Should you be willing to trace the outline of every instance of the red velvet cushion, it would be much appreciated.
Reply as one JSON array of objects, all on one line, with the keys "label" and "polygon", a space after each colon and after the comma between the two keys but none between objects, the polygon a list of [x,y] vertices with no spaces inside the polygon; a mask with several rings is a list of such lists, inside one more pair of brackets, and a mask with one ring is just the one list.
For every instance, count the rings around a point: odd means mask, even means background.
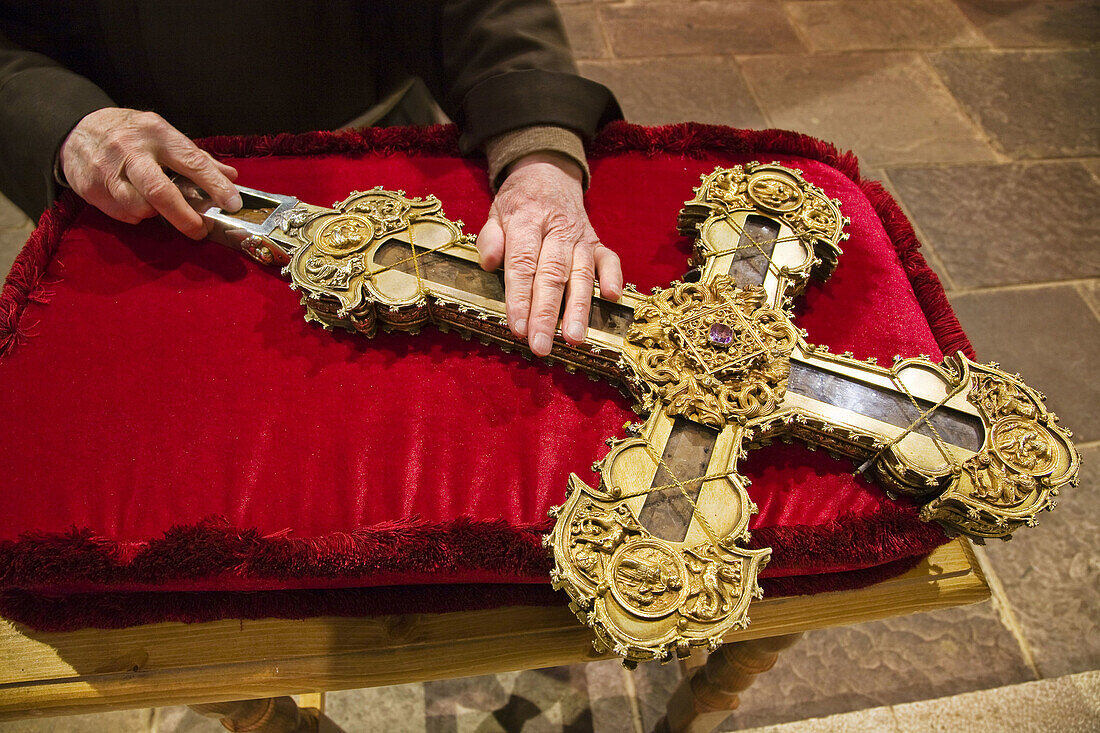
[{"label": "red velvet cushion", "polygon": [[[297,296],[277,274],[216,245],[192,242],[154,221],[132,228],[71,200],[47,214],[14,268],[0,300],[0,477],[0,589],[45,593],[261,590],[466,583],[547,583],[548,557],[538,544],[549,506],[562,502],[569,472],[594,480],[589,466],[634,415],[616,388],[429,328],[419,335],[381,334],[373,340],[307,325]],[[644,291],[680,277],[692,243],[676,233],[676,214],[703,172],[756,159],[792,165],[842,203],[852,234],[833,278],[811,286],[795,316],[814,342],[880,359],[968,347],[896,204],[875,184],[861,183],[853,159],[801,135],[693,126],[649,129],[620,124],[604,132],[593,146],[589,213],[599,235],[621,255],[626,279]],[[851,586],[904,568],[947,538],[936,526],[919,523],[913,506],[890,501],[879,488],[852,476],[852,465],[793,444],[754,451],[742,465],[761,513],[753,520],[753,544],[775,548],[764,577],[807,581],[765,584],[765,591],[799,592],[821,587],[820,574]],[[478,232],[491,201],[482,161],[455,158],[453,129],[433,128],[206,141],[240,171],[239,183],[324,204],[376,185],[441,198],[446,214]]]}]

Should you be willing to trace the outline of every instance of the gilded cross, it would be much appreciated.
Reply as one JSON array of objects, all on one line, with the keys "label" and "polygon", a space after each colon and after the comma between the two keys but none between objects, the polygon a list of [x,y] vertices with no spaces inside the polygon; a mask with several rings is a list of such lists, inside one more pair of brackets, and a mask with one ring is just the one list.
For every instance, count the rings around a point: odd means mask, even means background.
[{"label": "gilded cross", "polygon": [[[557,522],[546,540],[554,555],[553,584],[569,593],[575,614],[595,631],[597,646],[634,662],[685,655],[693,645],[717,646],[729,630],[747,625],[750,600],[761,595],[757,577],[771,550],[745,548],[753,506],[736,466],[750,449],[787,436],[850,457],[892,495],[903,494],[923,503],[921,517],[976,537],[1005,537],[1051,507],[1060,486],[1077,482],[1079,455],[1040,395],[1015,376],[955,354],[936,364],[926,357],[896,357],[890,366],[830,353],[792,323],[790,308],[812,277],[825,281],[836,267],[846,223],[838,203],[789,167],[751,163],[706,174],[677,220],[681,233],[694,238],[693,268],[682,280],[646,296],[630,286],[618,302],[602,300],[596,288],[586,343],[576,347],[558,339],[548,360],[621,384],[645,419],[629,426],[627,439],[609,439],[610,452],[592,466],[601,479],[591,487],[572,474],[566,504],[551,511]],[[324,208],[242,187],[245,209],[229,215],[184,180],[179,186],[214,228],[211,238],[278,267],[301,294],[308,320],[373,336],[378,327],[416,331],[427,322],[509,348],[518,347],[506,325],[502,274],[481,271],[472,237],[443,215],[440,201],[375,188]]]}]

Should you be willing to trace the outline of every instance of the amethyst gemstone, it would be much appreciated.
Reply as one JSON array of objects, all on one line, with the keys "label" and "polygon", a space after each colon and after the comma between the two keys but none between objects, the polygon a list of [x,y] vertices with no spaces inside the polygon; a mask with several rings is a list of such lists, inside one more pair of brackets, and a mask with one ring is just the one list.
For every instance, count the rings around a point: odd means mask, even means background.
[{"label": "amethyst gemstone", "polygon": [[734,336],[734,330],[729,326],[722,323],[715,323],[710,326],[708,337],[709,341],[716,345],[725,347],[732,343]]}]

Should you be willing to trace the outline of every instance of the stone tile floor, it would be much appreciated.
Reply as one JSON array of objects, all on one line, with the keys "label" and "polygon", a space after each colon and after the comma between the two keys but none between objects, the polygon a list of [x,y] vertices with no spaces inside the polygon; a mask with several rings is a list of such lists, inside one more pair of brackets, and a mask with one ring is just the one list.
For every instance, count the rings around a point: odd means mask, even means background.
[{"label": "stone tile floor", "polygon": [[[652,124],[692,120],[741,126],[792,128],[851,148],[907,209],[981,359],[1004,361],[1047,392],[1051,406],[1077,434],[1085,463],[1081,487],[1064,495],[1061,508],[1015,541],[988,546],[981,554],[994,589],[993,603],[815,632],[787,652],[746,696],[742,707],[721,730],[814,731],[1021,730],[1100,730],[1100,497],[1100,387],[1095,377],[1100,355],[1100,228],[1092,217],[1100,210],[1100,64],[1100,3],[1093,0],[754,0],[685,3],[561,0],[561,8],[584,74],[612,86],[631,121]],[[643,667],[631,676],[611,661],[589,665],[330,694],[325,702],[332,721],[346,730],[506,731],[654,731],[680,673],[676,665]],[[180,707],[5,724],[2,731],[216,731],[221,727]],[[6,201],[0,201],[0,273],[7,271],[31,224]]]}]

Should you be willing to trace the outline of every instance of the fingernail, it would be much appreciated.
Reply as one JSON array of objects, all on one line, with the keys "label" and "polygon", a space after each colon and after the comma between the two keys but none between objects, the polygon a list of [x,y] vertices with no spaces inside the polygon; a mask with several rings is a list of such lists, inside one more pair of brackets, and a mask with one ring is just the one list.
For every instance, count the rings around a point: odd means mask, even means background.
[{"label": "fingernail", "polygon": [[551,349],[551,338],[545,334],[538,334],[532,338],[530,343],[532,351],[539,355],[545,355],[549,353]]},{"label": "fingernail", "polygon": [[577,341],[583,340],[585,336],[585,329],[583,325],[579,323],[573,323],[568,326],[566,335],[572,340]]},{"label": "fingernail", "polygon": [[228,207],[227,211],[235,212],[241,209],[243,205],[242,197],[238,193],[234,193],[227,201]]},{"label": "fingernail", "polygon": [[526,331],[527,321],[524,319],[517,319],[514,324],[516,332],[521,335],[525,335]]}]

